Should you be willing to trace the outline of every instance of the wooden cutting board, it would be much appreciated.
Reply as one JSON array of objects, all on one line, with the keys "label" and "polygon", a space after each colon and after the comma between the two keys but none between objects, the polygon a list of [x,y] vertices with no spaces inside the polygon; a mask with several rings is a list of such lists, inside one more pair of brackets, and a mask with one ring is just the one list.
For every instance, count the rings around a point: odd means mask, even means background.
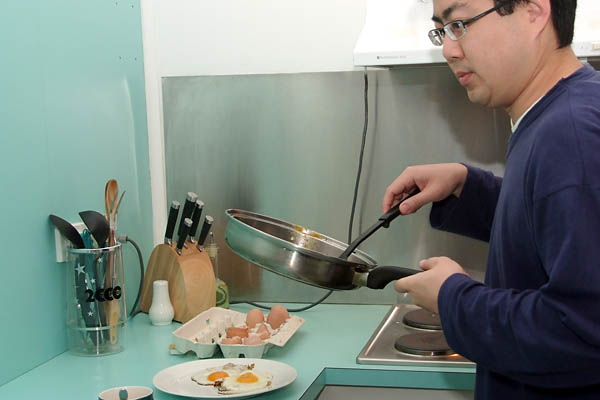
[{"label": "wooden cutting board", "polygon": [[216,305],[216,287],[213,267],[206,251],[199,251],[195,244],[188,243],[188,248],[183,248],[181,256],[176,253],[174,245],[161,244],[155,247],[150,257],[143,282],[140,303],[140,309],[144,312],[148,313],[152,303],[153,289],[153,281],[158,280],[167,280],[169,284],[169,294],[171,303],[174,309],[174,320],[184,323],[204,311]]}]

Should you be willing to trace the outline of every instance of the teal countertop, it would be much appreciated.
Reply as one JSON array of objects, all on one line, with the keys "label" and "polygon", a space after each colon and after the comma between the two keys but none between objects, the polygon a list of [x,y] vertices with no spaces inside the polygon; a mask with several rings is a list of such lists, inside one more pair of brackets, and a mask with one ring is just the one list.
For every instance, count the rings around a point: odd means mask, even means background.
[{"label": "teal countertop", "polygon": [[[291,385],[259,397],[266,399],[313,399],[324,385],[343,385],[464,389],[473,389],[475,368],[471,367],[432,367],[373,365],[356,364],[356,357],[385,316],[390,307],[385,305],[347,305],[321,304],[309,310],[296,314],[306,321],[284,347],[272,347],[264,358],[286,363],[297,369],[298,377]],[[195,354],[171,355],[168,348],[172,341],[171,332],[181,325],[177,323],[162,327],[152,326],[147,314],[138,314],[126,324],[124,340],[125,350],[117,354],[99,357],[81,357],[65,352],[8,383],[0,387],[0,399],[23,399],[60,398],[64,400],[94,399],[101,392],[109,388],[120,386],[148,386],[154,390],[154,398],[158,400],[171,400],[183,398],[164,393],[152,386],[152,380],[155,374],[172,365],[197,360]],[[235,311],[246,312],[254,307],[243,304],[231,306]],[[291,304],[282,304],[288,308],[297,307]],[[216,357],[222,357],[218,351]]]}]

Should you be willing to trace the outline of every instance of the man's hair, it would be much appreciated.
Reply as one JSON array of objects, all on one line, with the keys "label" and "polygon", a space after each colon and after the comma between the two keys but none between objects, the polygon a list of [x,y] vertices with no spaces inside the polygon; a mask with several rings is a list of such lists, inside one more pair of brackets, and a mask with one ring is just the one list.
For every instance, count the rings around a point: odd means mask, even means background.
[{"label": "man's hair", "polygon": [[[566,47],[572,43],[574,32],[574,25],[576,12],[577,0],[550,0],[551,6],[552,21],[556,32],[560,48]],[[529,0],[494,0],[495,6],[502,6],[502,8],[497,11],[501,15],[507,15],[512,13],[516,5],[527,3]]]}]

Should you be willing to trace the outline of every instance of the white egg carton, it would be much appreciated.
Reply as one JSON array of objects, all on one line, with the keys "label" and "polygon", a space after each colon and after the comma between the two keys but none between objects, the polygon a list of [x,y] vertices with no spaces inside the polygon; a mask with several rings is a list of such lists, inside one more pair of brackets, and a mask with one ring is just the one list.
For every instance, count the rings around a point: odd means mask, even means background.
[{"label": "white egg carton", "polygon": [[213,356],[218,345],[225,358],[261,358],[274,346],[283,347],[292,336],[304,322],[303,318],[293,315],[277,329],[272,331],[272,335],[261,344],[255,345],[247,345],[235,344],[227,345],[219,343],[221,337],[226,337],[226,328],[245,325],[247,314],[218,307],[212,307],[196,316],[173,332],[173,345],[171,349],[171,354],[184,354],[192,350],[200,358],[209,358]]}]

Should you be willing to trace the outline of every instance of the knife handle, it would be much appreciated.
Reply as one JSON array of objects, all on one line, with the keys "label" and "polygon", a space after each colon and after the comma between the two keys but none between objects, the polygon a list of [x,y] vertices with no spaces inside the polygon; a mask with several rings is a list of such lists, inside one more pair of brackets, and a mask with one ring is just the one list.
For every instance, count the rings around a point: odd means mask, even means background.
[{"label": "knife handle", "polygon": [[192,216],[192,225],[188,236],[188,240],[193,243],[195,242],[195,237],[199,223],[202,212],[205,203],[200,200],[196,200],[195,207]]},{"label": "knife handle", "polygon": [[180,203],[176,201],[172,201],[171,206],[169,212],[167,225],[166,229],[164,242],[169,245],[172,245],[173,234],[177,220],[178,212],[179,214]]},{"label": "knife handle", "polygon": [[189,218],[185,218],[183,222],[183,230],[181,235],[179,236],[176,248],[176,252],[180,255],[182,254],[182,250],[185,240],[190,229],[192,224],[192,220]]},{"label": "knife handle", "polygon": [[[197,195],[192,192],[188,192],[186,198],[181,216],[178,232],[178,241],[182,234],[184,227],[184,222],[186,218],[190,218],[192,214],[196,200],[197,200]],[[183,235],[185,240],[186,235]]]},{"label": "knife handle", "polygon": [[207,215],[206,217],[199,236],[198,241],[197,248],[201,251],[203,250],[203,246],[204,242],[206,239],[214,221],[213,217]]}]

